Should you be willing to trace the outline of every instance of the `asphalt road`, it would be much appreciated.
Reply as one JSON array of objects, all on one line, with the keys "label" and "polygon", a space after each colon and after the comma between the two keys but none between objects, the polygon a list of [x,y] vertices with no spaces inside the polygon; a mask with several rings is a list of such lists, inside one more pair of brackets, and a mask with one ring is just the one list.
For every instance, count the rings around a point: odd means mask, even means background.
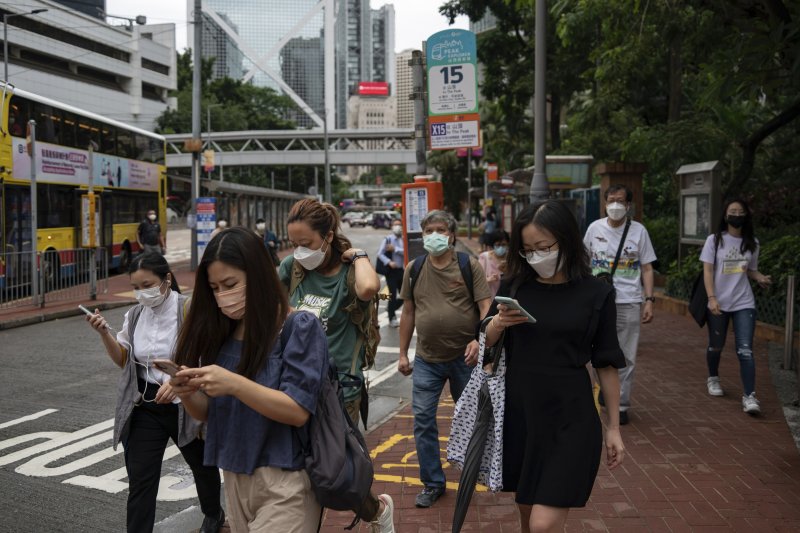
[{"label": "asphalt road", "polygon": [[[123,531],[125,527],[125,506],[127,487],[121,445],[116,452],[111,448],[116,382],[120,371],[108,358],[95,332],[87,326],[82,315],[0,332],[0,532],[68,532]],[[187,531],[199,527],[201,520],[191,474],[175,447],[167,449],[163,465],[156,519],[158,531]],[[388,317],[381,311],[382,341],[375,368],[369,372],[371,397],[370,426],[374,426],[410,400],[411,381],[397,373],[398,329],[388,328]],[[387,231],[359,228],[345,231],[357,246],[366,249],[372,258]],[[179,243],[186,241],[187,230],[176,229],[170,233],[169,251],[174,261],[187,252]],[[121,327],[126,307],[104,313],[114,327]]]}]

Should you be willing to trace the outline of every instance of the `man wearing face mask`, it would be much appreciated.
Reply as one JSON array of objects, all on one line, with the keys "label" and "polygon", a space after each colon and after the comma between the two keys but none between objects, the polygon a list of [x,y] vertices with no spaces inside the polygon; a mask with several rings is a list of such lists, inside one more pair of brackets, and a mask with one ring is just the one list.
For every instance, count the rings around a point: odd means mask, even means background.
[{"label": "man wearing face mask", "polygon": [[[478,356],[478,343],[474,340],[476,326],[489,310],[491,303],[491,294],[484,271],[474,257],[467,256],[468,262],[464,267],[471,269],[465,274],[454,246],[457,225],[453,216],[441,210],[435,210],[428,213],[421,223],[424,247],[428,254],[420,266],[416,261],[410,262],[405,271],[400,295],[404,302],[400,324],[400,349],[398,369],[404,376],[412,375],[412,367],[408,357],[410,343],[415,327],[417,331],[415,363],[413,367],[412,401],[414,417],[414,434],[423,490],[416,496],[416,507],[428,508],[444,494],[446,481],[440,458],[440,448],[436,416],[439,398],[447,380],[453,400],[457,401],[467,383]],[[473,286],[467,287],[469,277]]]},{"label": "man wearing face mask", "polygon": [[402,221],[398,219],[392,222],[392,233],[383,240],[378,252],[376,262],[376,271],[385,276],[390,293],[390,299],[387,306],[387,312],[389,319],[389,325],[394,328],[398,327],[399,323],[396,317],[396,311],[402,306],[403,302],[398,296],[398,292],[402,283],[404,263],[404,250]]},{"label": "man wearing face mask", "polygon": [[161,229],[160,225],[157,221],[156,211],[151,209],[147,213],[147,218],[140,223],[137,230],[137,241],[141,249],[144,253],[151,252],[162,254],[166,254],[166,244]]},{"label": "man wearing face mask", "polygon": [[[654,295],[653,263],[656,257],[649,235],[645,227],[638,222],[630,220],[630,225],[626,227],[628,220],[626,216],[631,205],[632,192],[623,185],[611,185],[605,192],[606,210],[608,217],[597,220],[590,225],[584,237],[584,243],[591,257],[592,274],[596,275],[603,272],[613,273],[612,279],[616,294],[617,319],[616,326],[620,346],[625,355],[626,367],[619,370],[621,391],[620,396],[620,424],[628,424],[628,411],[631,406],[631,395],[641,323],[650,323],[653,318]],[[614,269],[614,259],[621,248],[619,263]]]},{"label": "man wearing face mask", "polygon": [[217,223],[217,227],[213,230],[210,236],[210,239],[213,239],[216,235],[227,227],[227,221],[223,218],[221,218]]}]

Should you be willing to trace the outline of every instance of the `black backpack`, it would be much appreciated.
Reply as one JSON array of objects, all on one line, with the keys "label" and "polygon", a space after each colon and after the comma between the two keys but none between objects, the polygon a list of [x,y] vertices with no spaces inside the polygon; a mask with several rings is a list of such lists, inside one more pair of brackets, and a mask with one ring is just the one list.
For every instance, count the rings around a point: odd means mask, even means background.
[{"label": "black backpack", "polygon": [[[474,290],[473,275],[470,261],[470,257],[467,253],[461,252],[456,252],[459,266],[463,279],[473,301],[474,301]],[[429,255],[426,253],[415,258],[412,267],[409,277],[411,300],[414,301],[414,289],[423,265]]]},{"label": "black backpack", "polygon": [[[340,381],[335,364],[331,357],[327,375],[323,378],[315,412],[304,426],[296,430],[303,452],[306,472],[309,477],[315,496],[322,507],[334,510],[355,512],[356,516],[348,529],[352,529],[359,521],[359,513],[371,490],[374,472],[370,455],[363,436],[346,413],[342,386],[360,386],[360,378],[346,374],[341,374],[346,378]],[[293,313],[286,320],[281,336],[281,345],[286,346],[286,340],[291,336]]]}]

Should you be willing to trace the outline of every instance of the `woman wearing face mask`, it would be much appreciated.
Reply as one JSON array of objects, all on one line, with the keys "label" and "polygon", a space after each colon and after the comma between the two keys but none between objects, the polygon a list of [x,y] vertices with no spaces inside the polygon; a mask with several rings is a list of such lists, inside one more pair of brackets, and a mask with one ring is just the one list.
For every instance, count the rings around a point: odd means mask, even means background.
[{"label": "woman wearing face mask", "polygon": [[[350,241],[341,232],[338,210],[333,205],[312,199],[303,199],[294,204],[289,213],[287,224],[288,237],[296,247],[293,254],[282,261],[279,270],[279,278],[289,292],[289,304],[297,310],[309,311],[320,319],[327,336],[329,350],[338,370],[363,378],[363,368],[365,364],[364,343],[357,326],[346,309],[355,301],[355,313],[365,310],[380,287],[379,279],[365,251],[353,248]],[[393,532],[393,503],[390,496],[384,494],[377,497],[370,495],[359,518],[373,523],[374,530],[386,533]],[[362,401],[366,401],[362,395],[364,388],[344,387],[345,408],[353,421],[357,426]],[[302,279],[292,292],[292,278],[297,275],[296,264],[302,269]],[[354,268],[354,288],[347,284],[348,270]]]},{"label": "woman wearing face mask", "polygon": [[723,204],[723,216],[715,233],[708,236],[700,256],[704,271],[704,282],[708,297],[707,327],[709,340],[707,351],[707,361],[709,376],[707,380],[708,393],[713,396],[724,396],[719,377],[719,364],[726,337],[729,320],[733,323],[737,356],[739,360],[743,388],[742,407],[744,412],[753,415],[760,414],[760,405],[755,395],[755,367],[753,349],[753,340],[756,318],[755,300],[749,279],[766,288],[771,284],[771,277],[758,272],[759,242],[754,236],[751,211],[744,199],[730,198]]},{"label": "woman wearing face mask", "polygon": [[267,252],[256,233],[244,228],[234,227],[223,232],[209,242],[196,273],[192,304],[176,348],[176,361],[182,369],[171,382],[191,415],[208,422],[204,463],[223,469],[226,503],[231,531],[235,533],[250,531],[308,533],[317,532],[321,511],[304,468],[304,456],[295,432],[315,411],[321,383],[328,370],[328,353],[325,336],[318,321],[308,313],[297,313],[288,318],[289,306]]},{"label": "woman wearing face mask", "polygon": [[[532,325],[516,310],[495,304],[490,314],[496,314],[486,328],[488,347],[497,343],[503,331],[507,360],[503,463],[503,490],[516,492],[522,531],[561,531],[571,507],[585,507],[598,471],[604,441],[607,467],[614,469],[622,462],[624,450],[619,428],[619,379],[617,369],[626,365],[616,336],[614,296],[610,286],[591,276],[588,254],[583,244],[576,220],[564,204],[551,200],[541,204],[525,208],[516,219],[512,234],[508,260],[508,271],[498,293],[509,297],[511,284],[518,287],[514,298],[538,320]],[[589,361],[594,366],[606,396],[607,412],[605,434],[594,401],[590,377],[586,365]]]},{"label": "woman wearing face mask", "polygon": [[479,262],[483,269],[486,275],[486,280],[492,293],[492,298],[496,295],[500,285],[501,279],[505,271],[507,257],[509,238],[508,234],[505,230],[499,229],[489,236],[488,241],[491,250],[483,252],[479,255]]},{"label": "woman wearing face mask", "polygon": [[199,437],[202,424],[188,415],[169,382],[170,377],[153,366],[153,359],[173,359],[173,352],[189,299],[182,294],[166,260],[159,253],[149,252],[135,257],[129,268],[131,283],[139,304],[126,312],[122,329],[115,335],[97,309],[87,321],[98,332],[111,360],[123,369],[119,380],[114,431],[114,449],[121,441],[125,450],[125,464],[129,482],[127,506],[127,531],[144,532],[153,530],[162,459],[170,438],[175,442],[193,473],[202,511],[205,516],[201,529],[201,533],[218,532],[224,523],[224,513],[220,505],[220,479],[218,469],[203,465],[204,441]]}]

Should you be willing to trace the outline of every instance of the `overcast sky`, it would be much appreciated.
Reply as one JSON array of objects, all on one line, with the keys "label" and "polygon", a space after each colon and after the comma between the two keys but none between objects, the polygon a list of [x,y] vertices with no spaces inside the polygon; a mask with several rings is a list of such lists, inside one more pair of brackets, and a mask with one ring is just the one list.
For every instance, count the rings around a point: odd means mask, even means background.
[{"label": "overcast sky", "polygon": [[[390,3],[394,4],[396,19],[396,52],[409,48],[420,48],[422,41],[432,34],[448,27],[447,20],[438,13],[438,7],[444,0],[371,0],[372,9]],[[175,23],[177,34],[177,51],[183,51],[187,46],[187,4],[185,0],[106,0],[107,14],[134,17],[138,15],[145,15],[150,23]],[[466,17],[460,17],[452,27],[468,29],[468,21]]]}]

